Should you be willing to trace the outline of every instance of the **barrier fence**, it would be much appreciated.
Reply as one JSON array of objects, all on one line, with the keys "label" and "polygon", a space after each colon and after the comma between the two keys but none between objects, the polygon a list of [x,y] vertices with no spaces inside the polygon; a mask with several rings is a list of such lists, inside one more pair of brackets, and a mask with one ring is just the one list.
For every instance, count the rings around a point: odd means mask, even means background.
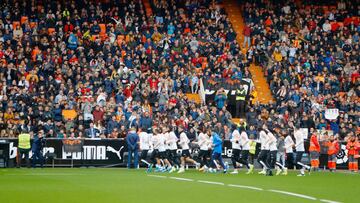
[{"label": "barrier fence", "polygon": [[[126,166],[127,153],[127,148],[126,141],[122,139],[82,139],[80,140],[46,139],[45,145],[43,151],[43,153],[46,158],[46,164],[49,166],[53,165],[58,166],[68,166],[72,163],[76,166]],[[0,157],[7,167],[14,167],[16,163],[18,140],[16,139],[0,139]],[[340,142],[340,150],[337,156],[337,169],[347,169],[348,165],[348,160],[346,146],[346,142]],[[228,159],[232,156],[231,141],[225,140],[223,144],[223,151],[222,155],[224,159]],[[196,158],[199,151],[198,145],[190,144],[192,156]],[[322,165],[326,166],[327,162],[326,154],[322,154]],[[306,154],[303,158],[304,162],[309,162],[308,156]],[[256,153],[258,153],[260,148],[258,143]],[[182,150],[178,150],[179,154]],[[30,158],[32,154],[30,151]]]}]

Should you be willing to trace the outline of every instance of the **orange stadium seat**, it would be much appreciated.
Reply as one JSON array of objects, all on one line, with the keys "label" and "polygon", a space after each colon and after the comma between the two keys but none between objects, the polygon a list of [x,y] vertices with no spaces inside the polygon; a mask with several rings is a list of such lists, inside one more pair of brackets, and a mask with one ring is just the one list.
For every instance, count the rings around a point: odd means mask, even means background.
[{"label": "orange stadium seat", "polygon": [[28,17],[26,16],[22,16],[20,21],[21,25],[28,21]]},{"label": "orange stadium seat", "polygon": [[94,41],[98,39],[99,37],[99,35],[92,35],[91,38],[92,41]]},{"label": "orange stadium seat", "polygon": [[99,24],[100,29],[100,33],[106,33],[106,25],[104,24]]},{"label": "orange stadium seat", "polygon": [[19,26],[20,26],[20,22],[18,21],[13,21],[13,29],[14,29]]},{"label": "orange stadium seat", "polygon": [[346,94],[346,92],[338,92],[339,97],[344,97]]},{"label": "orange stadium seat", "polygon": [[99,36],[102,41],[103,41],[107,38],[106,29],[106,25],[104,24],[99,24],[100,30]]},{"label": "orange stadium seat", "polygon": [[55,28],[48,28],[48,35],[51,35],[55,33]]},{"label": "orange stadium seat", "polygon": [[37,25],[37,22],[30,22],[30,27],[33,28]]}]

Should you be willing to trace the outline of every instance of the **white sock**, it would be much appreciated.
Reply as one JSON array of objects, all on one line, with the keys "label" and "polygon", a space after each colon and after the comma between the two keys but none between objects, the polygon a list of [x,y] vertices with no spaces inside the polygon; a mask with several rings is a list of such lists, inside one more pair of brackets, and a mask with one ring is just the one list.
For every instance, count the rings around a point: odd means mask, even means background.
[{"label": "white sock", "polygon": [[219,166],[217,162],[215,161],[217,160],[213,160],[214,164],[215,164],[216,168],[219,168]]},{"label": "white sock", "polygon": [[278,162],[276,162],[276,164],[282,171],[285,167],[283,165]]},{"label": "white sock", "polygon": [[260,162],[263,166],[263,170],[264,172],[267,168],[267,167],[263,161],[260,161]]},{"label": "white sock", "polygon": [[147,166],[150,166],[150,162],[149,164],[146,160],[142,159],[141,158],[141,162],[145,163]]},{"label": "white sock", "polygon": [[296,163],[307,169],[309,169],[311,167],[300,162],[298,162]]}]

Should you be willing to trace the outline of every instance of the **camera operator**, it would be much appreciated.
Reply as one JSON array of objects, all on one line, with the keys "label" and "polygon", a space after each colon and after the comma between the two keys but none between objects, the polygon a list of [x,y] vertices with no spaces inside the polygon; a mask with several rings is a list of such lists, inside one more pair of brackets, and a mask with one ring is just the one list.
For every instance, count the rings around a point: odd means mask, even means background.
[{"label": "camera operator", "polygon": [[32,153],[33,151],[32,160],[32,167],[35,168],[37,164],[38,163],[39,163],[41,168],[43,168],[44,162],[43,149],[45,145],[46,140],[45,139],[43,136],[44,135],[44,131],[43,130],[39,130],[37,134],[37,135],[34,136],[34,139],[32,145]]}]

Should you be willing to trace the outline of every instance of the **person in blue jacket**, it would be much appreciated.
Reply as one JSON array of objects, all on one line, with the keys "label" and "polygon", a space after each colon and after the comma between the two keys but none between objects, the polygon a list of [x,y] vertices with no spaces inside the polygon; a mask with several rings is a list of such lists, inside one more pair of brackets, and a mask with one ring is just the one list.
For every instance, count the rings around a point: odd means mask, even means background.
[{"label": "person in blue jacket", "polygon": [[217,165],[216,162],[217,160],[221,166],[224,170],[223,171],[225,174],[227,171],[227,165],[226,167],[222,158],[222,144],[223,142],[219,135],[216,132],[212,131],[209,130],[209,132],[212,136],[212,141],[213,151],[211,161],[212,168],[209,169],[210,172],[216,172]]},{"label": "person in blue jacket", "polygon": [[224,89],[222,88],[218,90],[215,97],[214,101],[216,102],[216,105],[218,109],[222,109],[225,105],[227,99],[227,95]]},{"label": "person in blue jacket", "polygon": [[139,137],[137,133],[135,128],[131,128],[127,135],[126,139],[128,150],[128,161],[127,166],[130,170],[131,166],[131,163],[132,155],[134,155],[134,168],[138,168],[138,157],[139,141]]},{"label": "person in blue jacket", "polygon": [[75,34],[71,32],[68,39],[68,48],[72,50],[75,50],[77,48],[78,44],[78,40]]}]

